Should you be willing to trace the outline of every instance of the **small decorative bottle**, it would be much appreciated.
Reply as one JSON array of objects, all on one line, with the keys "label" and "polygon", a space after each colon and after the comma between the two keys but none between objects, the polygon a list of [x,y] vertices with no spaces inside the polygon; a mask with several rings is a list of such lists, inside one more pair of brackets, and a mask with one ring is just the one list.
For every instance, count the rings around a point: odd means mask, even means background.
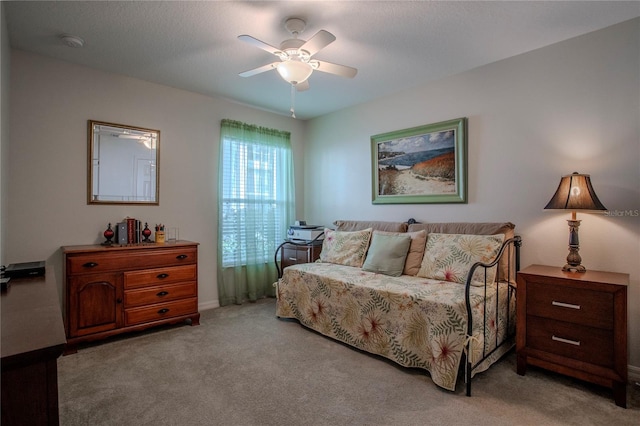
[{"label": "small decorative bottle", "polygon": [[145,222],[145,226],[142,232],[142,234],[144,238],[142,242],[144,243],[148,243],[153,242],[148,238],[151,236],[152,232],[148,227],[148,223]]},{"label": "small decorative bottle", "polygon": [[115,234],[111,227],[111,222],[110,224],[109,222],[108,227],[104,232],[103,234],[106,239],[107,240],[101,244],[103,245],[111,245],[114,243],[110,240],[114,237]]}]

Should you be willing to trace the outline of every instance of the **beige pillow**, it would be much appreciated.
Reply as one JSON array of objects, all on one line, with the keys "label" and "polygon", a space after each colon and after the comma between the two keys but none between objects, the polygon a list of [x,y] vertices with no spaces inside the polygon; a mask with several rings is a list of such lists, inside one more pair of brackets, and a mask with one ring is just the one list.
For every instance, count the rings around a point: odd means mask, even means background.
[{"label": "beige pillow", "polygon": [[[514,237],[514,231],[515,225],[510,222],[497,223],[485,222],[450,222],[446,223],[416,223],[408,225],[408,231],[412,232],[420,230],[426,230],[427,234],[435,233],[450,234],[492,235],[499,234],[504,234],[505,241]],[[510,274],[509,281],[515,282],[516,278],[515,263],[515,250],[511,250],[511,260],[506,254],[499,260],[500,276],[500,280],[506,280],[508,276],[508,271]],[[508,267],[511,261],[511,268]]]},{"label": "beige pillow", "polygon": [[362,267],[367,251],[372,232],[371,228],[359,231],[348,232],[342,231],[336,231],[326,228],[324,229],[324,237],[322,250],[320,254],[320,261],[328,263],[333,263],[347,266]]},{"label": "beige pillow", "polygon": [[[494,235],[442,234],[435,233],[429,233],[422,265],[417,275],[426,278],[466,284],[467,276],[472,266],[477,262],[489,263],[495,260],[504,240],[504,234]],[[480,268],[475,271],[472,281],[472,285],[484,285],[484,268]],[[487,270],[487,283],[495,282],[496,267],[495,266]]]},{"label": "beige pillow", "polygon": [[337,220],[333,223],[338,231],[356,231],[371,228],[375,230],[390,232],[407,232],[407,223],[401,222],[373,221],[357,221]]},{"label": "beige pillow", "polygon": [[411,237],[411,242],[402,274],[414,276],[419,272],[423,258],[427,239],[427,235],[426,231],[422,230],[421,231],[402,233],[398,233],[379,231],[374,231],[374,233],[393,235],[407,235]]}]

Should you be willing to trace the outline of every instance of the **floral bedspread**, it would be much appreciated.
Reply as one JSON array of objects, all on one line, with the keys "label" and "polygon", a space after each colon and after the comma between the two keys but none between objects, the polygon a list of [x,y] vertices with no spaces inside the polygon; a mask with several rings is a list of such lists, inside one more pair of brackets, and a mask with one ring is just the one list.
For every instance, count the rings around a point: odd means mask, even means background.
[{"label": "floral bedspread", "polygon": [[[434,383],[448,390],[454,390],[467,336],[467,314],[464,299],[465,285],[410,276],[392,277],[365,271],[359,268],[326,263],[296,264],[285,269],[282,277],[277,283],[277,302],[276,315],[283,318],[295,318],[302,324],[325,335],[365,351],[386,357],[403,366],[421,368],[429,371]],[[483,357],[483,346],[488,354],[495,346],[497,336],[501,342],[506,331],[507,284],[501,284],[499,291],[487,288],[487,312],[486,340],[482,331],[484,320],[484,287],[471,287],[473,322],[472,348],[470,358],[474,364]],[[481,364],[476,372],[485,370],[513,345],[505,345]],[[515,326],[515,297],[511,297],[509,326]],[[495,296],[499,292],[500,307],[496,308]]]}]

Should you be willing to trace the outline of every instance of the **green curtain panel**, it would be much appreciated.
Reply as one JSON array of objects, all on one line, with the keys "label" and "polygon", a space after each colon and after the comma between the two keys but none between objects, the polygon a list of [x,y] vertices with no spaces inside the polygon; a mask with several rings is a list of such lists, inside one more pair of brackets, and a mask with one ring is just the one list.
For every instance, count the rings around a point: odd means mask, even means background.
[{"label": "green curtain panel", "polygon": [[295,216],[295,193],[293,159],[289,132],[270,129],[231,120],[222,120],[219,161],[218,276],[218,290],[220,306],[224,306],[233,303],[240,304],[246,301],[254,301],[262,297],[275,295],[273,284],[277,278],[274,256],[275,250],[286,237],[286,233]]}]

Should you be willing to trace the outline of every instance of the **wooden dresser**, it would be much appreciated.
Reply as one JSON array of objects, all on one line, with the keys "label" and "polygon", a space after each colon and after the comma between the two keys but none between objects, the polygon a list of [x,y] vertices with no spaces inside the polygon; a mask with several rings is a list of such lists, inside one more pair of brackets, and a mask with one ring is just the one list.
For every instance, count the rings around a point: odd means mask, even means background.
[{"label": "wooden dresser", "polygon": [[559,267],[533,265],[517,273],[517,374],[524,375],[528,364],[533,365],[613,389],[614,398],[617,405],[626,408],[627,362],[627,288],[629,281],[629,274],[596,271],[578,272],[565,272]]},{"label": "wooden dresser", "polygon": [[65,326],[68,343],[66,353],[75,352],[77,343],[100,339],[125,332],[134,331],[162,324],[175,323],[187,320],[193,325],[199,324],[198,302],[197,261],[198,242],[180,241],[170,244],[147,244],[120,246],[63,246],[65,273]]},{"label": "wooden dresser", "polygon": [[1,300],[1,361],[2,365],[1,388],[1,422],[2,426],[21,425],[59,425],[59,417],[57,373],[57,359],[63,352],[66,343],[57,285],[53,268],[47,266],[46,277],[12,278],[7,291],[2,291]]}]

